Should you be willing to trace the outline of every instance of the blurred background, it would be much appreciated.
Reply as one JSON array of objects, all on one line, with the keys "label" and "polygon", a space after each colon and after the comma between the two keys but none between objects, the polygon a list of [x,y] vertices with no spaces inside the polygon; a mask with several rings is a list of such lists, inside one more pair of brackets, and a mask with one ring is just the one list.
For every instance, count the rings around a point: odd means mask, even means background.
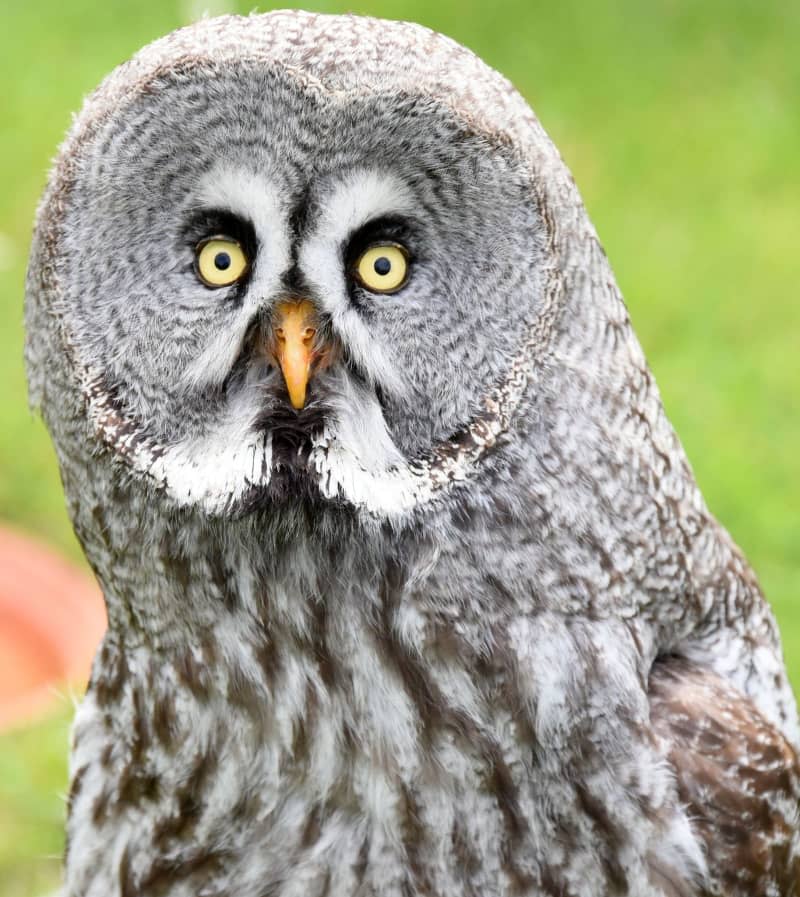
[{"label": "blurred background", "polygon": [[[574,173],[617,276],[672,420],[687,450],[709,505],[747,552],[778,615],[792,681],[800,687],[800,183],[800,6],[795,0],[625,0],[611,4],[555,0],[377,0],[345,3],[305,3],[306,8],[327,12],[349,11],[419,21],[464,43],[511,79],[529,100]],[[145,43],[205,13],[250,12],[252,4],[158,0],[126,4],[115,0],[2,0],[3,36],[0,51],[0,380],[0,527],[30,536],[79,568],[82,559],[66,518],[54,456],[42,424],[28,413],[22,355],[23,280],[35,207],[55,150],[83,97],[112,68]],[[41,895],[57,883],[62,842],[68,725],[73,703],[65,686],[0,733],[0,894],[10,897]],[[43,565],[35,554],[29,575],[18,573],[9,588],[31,592]],[[13,644],[0,633],[0,682],[13,659]],[[96,634],[88,621],[62,642]],[[52,585],[51,607],[58,606],[63,591]],[[14,540],[5,557],[20,560]]]}]

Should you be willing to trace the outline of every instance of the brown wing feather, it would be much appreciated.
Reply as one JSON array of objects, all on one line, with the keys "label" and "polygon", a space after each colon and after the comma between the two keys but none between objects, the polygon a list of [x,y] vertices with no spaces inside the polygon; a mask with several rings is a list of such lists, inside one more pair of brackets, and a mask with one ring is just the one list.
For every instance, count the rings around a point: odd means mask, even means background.
[{"label": "brown wing feather", "polygon": [[651,718],[656,733],[664,740],[669,758],[675,769],[681,796],[688,809],[695,829],[705,842],[713,882],[710,894],[728,897],[800,897],[800,766],[796,753],[778,731],[758,711],[752,702],[719,676],[681,659],[669,658],[656,663],[650,678]]}]

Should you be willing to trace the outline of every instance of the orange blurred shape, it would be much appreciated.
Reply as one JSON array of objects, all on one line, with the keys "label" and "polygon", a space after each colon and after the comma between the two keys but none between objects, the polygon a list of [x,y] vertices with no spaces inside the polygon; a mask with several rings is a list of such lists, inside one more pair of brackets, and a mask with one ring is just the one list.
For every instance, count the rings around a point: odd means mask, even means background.
[{"label": "orange blurred shape", "polygon": [[58,691],[71,684],[83,690],[88,679],[92,658],[106,627],[105,607],[99,588],[89,576],[46,547],[20,534],[0,527],[0,731],[28,721],[45,712],[57,699]]}]

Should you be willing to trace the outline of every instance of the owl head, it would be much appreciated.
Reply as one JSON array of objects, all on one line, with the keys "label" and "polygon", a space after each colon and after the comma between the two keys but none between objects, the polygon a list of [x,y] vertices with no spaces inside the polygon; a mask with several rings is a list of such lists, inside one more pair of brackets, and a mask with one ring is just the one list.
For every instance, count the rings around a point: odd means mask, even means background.
[{"label": "owl head", "polygon": [[[466,50],[420,26],[359,18],[277,13],[206,20],[151,45],[111,74],[85,105],[61,151],[40,213],[30,272],[28,360],[33,399],[42,403],[58,446],[71,439],[92,457],[108,456],[138,482],[210,515],[246,513],[252,507],[310,497],[384,518],[422,508],[453,483],[478,477],[484,458],[537,419],[534,404],[547,391],[548,371],[570,365],[559,347],[561,313],[570,296],[589,310],[578,318],[582,339],[570,341],[571,364],[590,368],[599,328],[625,314],[569,175],[526,104],[506,81]],[[88,432],[64,426],[65,401]]]}]

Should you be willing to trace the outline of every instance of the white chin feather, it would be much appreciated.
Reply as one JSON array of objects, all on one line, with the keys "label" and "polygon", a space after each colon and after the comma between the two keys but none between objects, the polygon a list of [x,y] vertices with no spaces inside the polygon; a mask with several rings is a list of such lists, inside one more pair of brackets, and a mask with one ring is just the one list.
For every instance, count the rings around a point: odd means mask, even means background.
[{"label": "white chin feather", "polygon": [[[258,412],[253,394],[243,396],[209,432],[168,445],[159,444],[116,409],[103,387],[102,378],[87,372],[83,390],[89,405],[89,415],[96,432],[129,466],[155,484],[180,506],[198,506],[212,516],[230,513],[254,491],[268,488],[275,465],[271,434],[251,429]],[[385,517],[406,513],[429,498],[433,491],[420,470],[413,469],[404,459],[389,435],[378,401],[366,390],[343,377],[332,406],[332,422],[315,438],[304,467],[325,498],[344,500],[372,516]]]},{"label": "white chin feather", "polygon": [[[477,418],[460,434],[435,447],[430,455],[407,461],[391,440],[377,399],[362,387],[348,383],[335,400],[331,421],[312,440],[310,453],[302,467],[317,485],[323,498],[344,501],[373,518],[386,519],[401,517],[424,505],[447,485],[465,480],[507,427],[509,415],[527,378],[517,375],[500,390],[502,401],[487,398],[484,416]],[[200,507],[213,517],[233,512],[255,492],[268,489],[276,463],[271,434],[251,428],[258,414],[253,394],[241,398],[208,433],[167,445],[159,444],[135,422],[121,413],[105,390],[102,377],[86,369],[83,387],[90,420],[99,438],[127,465],[165,491],[178,505]]]},{"label": "white chin feather", "polygon": [[[325,499],[343,500],[371,516],[386,518],[408,513],[431,497],[433,489],[421,470],[414,470],[402,458],[390,439],[381,418],[381,429],[371,427],[368,421],[350,418],[327,427],[314,441],[306,469]],[[254,490],[268,488],[273,472],[272,440],[269,434],[236,439],[232,433],[221,430],[209,437],[180,443],[155,456],[142,453],[138,460],[144,463],[148,475],[177,503],[184,506],[199,505],[210,515],[226,514]]]}]

